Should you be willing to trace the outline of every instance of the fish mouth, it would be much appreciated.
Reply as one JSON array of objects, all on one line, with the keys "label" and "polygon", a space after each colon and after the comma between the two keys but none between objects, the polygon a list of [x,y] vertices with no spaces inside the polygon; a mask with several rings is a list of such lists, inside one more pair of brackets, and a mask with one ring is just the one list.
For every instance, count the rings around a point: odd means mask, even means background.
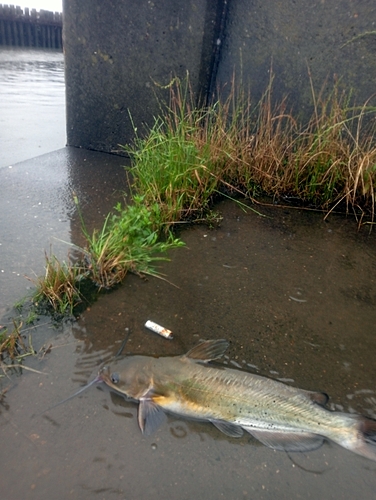
[{"label": "fish mouth", "polygon": [[[97,376],[94,380],[98,382],[98,383],[105,382],[105,383],[111,381],[110,370],[109,366],[105,365],[99,371]],[[91,382],[94,383],[94,382],[95,381]]]},{"label": "fish mouth", "polygon": [[115,372],[111,372],[109,366],[103,366],[98,373],[98,375],[95,380],[99,382],[103,382],[105,383],[112,388],[119,391],[118,385],[120,380],[120,378],[119,373]]}]

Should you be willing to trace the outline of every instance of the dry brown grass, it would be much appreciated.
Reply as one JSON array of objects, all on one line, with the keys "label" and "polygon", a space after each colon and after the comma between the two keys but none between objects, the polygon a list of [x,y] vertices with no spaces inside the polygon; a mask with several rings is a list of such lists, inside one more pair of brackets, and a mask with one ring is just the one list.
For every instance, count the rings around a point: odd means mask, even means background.
[{"label": "dry brown grass", "polygon": [[[4,327],[1,327],[0,332],[0,366],[4,361],[8,361],[12,367],[15,360],[20,362],[24,357],[35,354],[33,347],[32,348],[30,337],[27,345],[24,340],[21,331],[23,325],[22,321],[13,320],[13,328],[8,334],[8,329]],[[3,365],[2,367],[4,372],[5,367]]]},{"label": "dry brown grass", "polygon": [[375,124],[375,107],[370,106],[371,99],[362,107],[352,107],[348,95],[335,86],[331,94],[325,96],[323,91],[315,94],[311,80],[313,113],[307,124],[300,123],[287,108],[287,99],[275,104],[273,98],[273,77],[260,102],[253,106],[248,96],[236,90],[234,79],[228,97],[223,101],[219,100],[205,109],[197,109],[188,81],[180,82],[175,79],[170,87],[170,102],[162,109],[163,115],[156,122],[145,139],[137,138],[134,145],[125,149],[134,157],[133,170],[136,191],[144,196],[148,204],[157,203],[161,208],[166,225],[185,219],[200,219],[208,209],[215,193],[234,190],[253,197],[260,193],[273,196],[276,201],[286,196],[297,198],[303,204],[329,211],[340,205],[344,211],[352,209],[361,218],[366,214],[374,219],[376,160]]}]

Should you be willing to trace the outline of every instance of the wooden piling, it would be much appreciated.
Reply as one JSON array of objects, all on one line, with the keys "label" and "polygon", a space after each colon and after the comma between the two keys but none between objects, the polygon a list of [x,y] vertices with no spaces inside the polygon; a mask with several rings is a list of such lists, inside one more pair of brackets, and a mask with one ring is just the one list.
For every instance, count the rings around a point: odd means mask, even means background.
[{"label": "wooden piling", "polygon": [[24,12],[20,7],[12,5],[6,5],[0,4],[0,46],[38,47],[62,50],[62,14],[57,12],[52,12],[44,10],[38,11],[35,9],[30,10],[26,7]]}]

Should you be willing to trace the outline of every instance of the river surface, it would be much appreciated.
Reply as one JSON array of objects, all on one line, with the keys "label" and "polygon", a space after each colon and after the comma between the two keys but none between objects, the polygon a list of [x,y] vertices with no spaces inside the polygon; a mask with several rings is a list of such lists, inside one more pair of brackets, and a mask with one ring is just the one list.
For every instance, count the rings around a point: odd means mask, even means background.
[{"label": "river surface", "polygon": [[62,52],[57,51],[0,47],[0,167],[9,165],[64,147],[66,142],[65,121],[65,98],[64,61]]},{"label": "river surface", "polygon": [[[38,355],[24,359],[24,366],[38,371],[4,369],[0,381],[0,463],[0,496],[5,500],[73,499],[130,500],[143,498],[164,499],[354,499],[373,500],[376,487],[376,464],[329,442],[314,452],[289,454],[270,450],[248,436],[238,439],[226,437],[210,424],[171,417],[150,437],[142,436],[137,425],[137,406],[99,385],[60,406],[44,411],[94,378],[103,363],[110,363],[129,333],[123,354],[183,355],[201,339],[228,338],[230,345],[223,364],[250,370],[310,390],[329,393],[329,409],[360,413],[376,419],[376,232],[365,226],[358,231],[354,218],[334,215],[324,221],[322,214],[286,208],[259,206],[262,217],[227,200],[217,206],[224,219],[216,230],[201,226],[187,228],[180,233],[187,247],[170,252],[171,261],[160,265],[168,281],[128,275],[122,287],[103,295],[74,322],[54,327],[47,317],[24,329],[25,343],[31,341]],[[12,309],[13,302],[25,295],[30,284],[22,275],[43,274],[44,249],[66,257],[69,242],[83,245],[79,219],[72,200],[72,191],[76,191],[89,230],[99,226],[126,188],[124,158],[72,148],[65,148],[0,170],[0,324],[10,327],[17,312]],[[164,339],[143,328],[149,318],[173,331],[174,340]]]}]

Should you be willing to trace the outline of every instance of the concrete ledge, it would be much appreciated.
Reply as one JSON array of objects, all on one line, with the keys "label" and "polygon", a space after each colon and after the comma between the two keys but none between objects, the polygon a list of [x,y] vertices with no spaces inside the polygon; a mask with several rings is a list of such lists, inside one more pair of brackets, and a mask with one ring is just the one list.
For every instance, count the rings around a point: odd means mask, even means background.
[{"label": "concrete ledge", "polygon": [[52,244],[52,252],[65,260],[71,244],[83,245],[80,223],[73,200],[72,191],[77,194],[84,217],[89,230],[100,226],[104,218],[122,197],[127,188],[124,167],[128,160],[117,156],[69,147],[19,163],[11,167],[0,168],[0,209],[2,216],[0,220],[0,250],[1,254],[0,275],[0,316],[16,301],[26,295],[29,284],[24,275],[33,276],[33,272],[39,275],[44,273],[44,251],[48,252]]}]

